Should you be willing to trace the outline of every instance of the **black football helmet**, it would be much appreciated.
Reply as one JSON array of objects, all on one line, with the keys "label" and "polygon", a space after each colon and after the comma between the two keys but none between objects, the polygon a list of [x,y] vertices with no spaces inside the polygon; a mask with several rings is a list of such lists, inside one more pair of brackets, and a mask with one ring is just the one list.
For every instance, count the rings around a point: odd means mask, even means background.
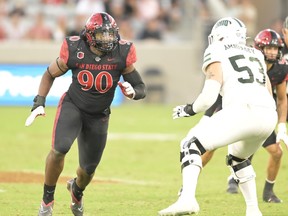
[{"label": "black football helmet", "polygon": [[[269,62],[270,63],[274,63],[280,59],[282,55],[281,49],[284,47],[284,44],[280,36],[276,31],[270,29],[266,29],[264,30],[263,30],[257,34],[254,40],[254,44],[255,48],[259,49],[264,55],[265,57],[265,61]],[[263,50],[265,46],[273,46],[278,47],[278,53],[275,59],[268,59]]]},{"label": "black football helmet", "polygon": [[118,31],[119,29],[113,17],[108,14],[104,12],[100,12],[102,13],[95,13],[90,16],[86,22],[83,34],[89,46],[92,46],[101,51],[106,53],[112,51],[117,45],[119,38],[119,37]]}]

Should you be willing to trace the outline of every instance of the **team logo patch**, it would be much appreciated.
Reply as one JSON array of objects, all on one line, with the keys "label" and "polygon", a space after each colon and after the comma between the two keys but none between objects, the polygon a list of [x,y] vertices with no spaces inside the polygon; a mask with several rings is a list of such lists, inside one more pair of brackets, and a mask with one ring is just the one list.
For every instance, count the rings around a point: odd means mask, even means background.
[{"label": "team logo patch", "polygon": [[119,44],[123,45],[126,44],[130,45],[130,42],[126,40],[121,39],[119,42]]},{"label": "team logo patch", "polygon": [[77,55],[78,60],[79,59],[83,59],[84,57],[84,52],[78,52]]},{"label": "team logo patch", "polygon": [[72,41],[76,41],[80,40],[80,37],[78,36],[73,36],[69,37],[69,40]]}]

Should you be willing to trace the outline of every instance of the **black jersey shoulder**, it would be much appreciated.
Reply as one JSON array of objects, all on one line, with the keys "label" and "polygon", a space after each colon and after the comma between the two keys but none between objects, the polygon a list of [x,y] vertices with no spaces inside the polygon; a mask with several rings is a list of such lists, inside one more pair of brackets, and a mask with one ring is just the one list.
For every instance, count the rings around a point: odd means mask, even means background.
[{"label": "black jersey shoulder", "polygon": [[285,60],[281,60],[273,64],[272,68],[268,71],[268,75],[270,79],[272,86],[278,85],[279,84],[283,82],[286,78],[288,71],[288,65],[286,61]]}]

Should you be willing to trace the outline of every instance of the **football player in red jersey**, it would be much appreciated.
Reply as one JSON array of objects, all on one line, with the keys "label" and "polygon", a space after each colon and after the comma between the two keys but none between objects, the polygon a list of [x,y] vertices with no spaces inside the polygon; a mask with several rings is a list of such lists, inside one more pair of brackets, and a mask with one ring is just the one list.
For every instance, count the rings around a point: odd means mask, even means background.
[{"label": "football player in red jersey", "polygon": [[[288,61],[288,16],[287,16],[284,21],[283,24],[282,29],[281,33],[282,31],[282,39],[284,43],[284,48],[282,50],[283,57]],[[287,97],[288,99],[288,85],[286,89]],[[288,122],[288,108],[287,111],[287,117],[286,121]]]},{"label": "football player in red jersey", "polygon": [[[95,13],[88,19],[84,28],[80,36],[73,36],[65,38],[61,47],[59,57],[52,61],[43,75],[39,87],[38,94],[34,99],[31,116],[26,120],[26,126],[29,126],[38,115],[45,115],[45,99],[49,92],[55,78],[61,76],[71,69],[72,76],[72,82],[68,90],[64,93],[59,102],[55,119],[52,137],[52,147],[46,159],[44,190],[43,196],[38,215],[52,215],[54,202],[54,193],[58,179],[63,169],[65,156],[69,151],[75,139],[77,139],[79,156],[79,165],[76,178],[72,179],[66,183],[72,199],[70,207],[74,215],[83,216],[83,192],[92,179],[96,169],[101,159],[106,143],[111,104],[114,97],[115,90],[118,84],[124,95],[129,98],[135,100],[143,99],[145,96],[145,86],[140,75],[133,65],[136,61],[136,53],[134,45],[132,42],[121,40],[118,31],[118,27],[113,17],[106,13]],[[119,83],[121,76],[124,79],[125,83]]]}]

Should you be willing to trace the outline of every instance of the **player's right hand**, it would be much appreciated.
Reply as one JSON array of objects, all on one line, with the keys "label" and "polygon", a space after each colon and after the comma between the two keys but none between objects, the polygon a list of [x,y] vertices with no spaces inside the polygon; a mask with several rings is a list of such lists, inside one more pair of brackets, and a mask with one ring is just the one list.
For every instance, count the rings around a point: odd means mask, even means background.
[{"label": "player's right hand", "polygon": [[34,121],[37,116],[45,116],[45,109],[44,111],[45,104],[45,98],[46,97],[37,95],[33,100],[34,103],[32,109],[31,108],[31,113],[27,119],[26,118],[25,126],[30,126]]},{"label": "player's right hand", "polygon": [[180,106],[175,106],[177,107],[173,108],[173,112],[172,116],[174,120],[175,119],[182,117],[189,117],[190,115],[184,111],[184,107],[185,109],[186,105],[178,105]]},{"label": "player's right hand", "polygon": [[37,108],[33,110],[27,119],[26,118],[25,126],[30,126],[34,121],[37,116],[45,116],[45,111],[43,106],[38,106]]}]

